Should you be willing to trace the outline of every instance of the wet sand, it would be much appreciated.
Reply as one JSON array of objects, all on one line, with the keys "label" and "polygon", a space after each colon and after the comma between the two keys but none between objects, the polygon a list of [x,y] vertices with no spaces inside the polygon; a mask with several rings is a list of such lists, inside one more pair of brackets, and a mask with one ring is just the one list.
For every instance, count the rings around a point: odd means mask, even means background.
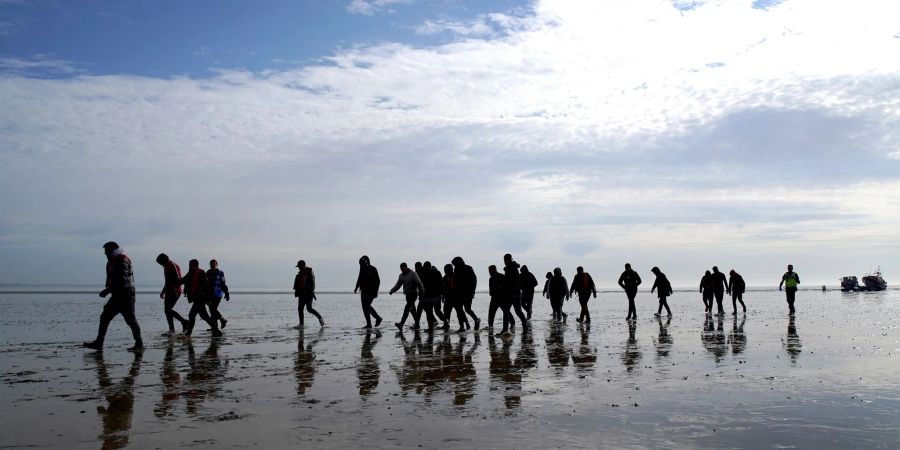
[{"label": "wet sand", "polygon": [[[381,295],[374,305],[386,318],[379,331],[359,330],[363,322],[357,296],[321,293],[316,306],[328,322],[323,330],[308,315],[306,330],[296,330],[295,300],[285,294],[237,294],[220,308],[229,321],[223,338],[213,340],[200,324],[192,339],[163,337],[162,302],[153,294],[138,295],[138,317],[148,349],[141,358],[124,351],[131,343],[130,332],[120,317],[112,323],[103,354],[80,348],[80,342],[93,338],[103,301],[92,294],[1,294],[0,448],[222,448],[345,447],[404,448],[551,448],[568,447],[671,448],[897,448],[900,443],[900,290],[880,293],[799,292],[797,319],[789,321],[782,292],[747,292],[748,313],[724,317],[705,317],[699,294],[679,292],[669,300],[675,317],[655,320],[656,300],[646,291],[638,295],[639,319],[630,325],[624,320],[628,304],[622,293],[604,293],[591,301],[592,326],[575,324],[578,301],[568,301],[569,324],[551,324],[549,304],[537,298],[532,333],[523,333],[519,324],[511,338],[497,338],[482,332],[398,332],[393,325],[402,312],[403,297]],[[475,310],[486,322],[487,297],[478,295]],[[186,314],[188,304],[182,300],[176,309]]]}]

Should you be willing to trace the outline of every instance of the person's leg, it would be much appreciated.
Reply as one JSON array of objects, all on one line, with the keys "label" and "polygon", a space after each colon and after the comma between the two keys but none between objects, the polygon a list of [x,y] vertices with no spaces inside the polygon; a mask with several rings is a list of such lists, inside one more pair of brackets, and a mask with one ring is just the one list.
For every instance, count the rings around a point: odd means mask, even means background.
[{"label": "person's leg", "polygon": [[367,303],[368,312],[371,316],[375,318],[376,321],[374,326],[377,327],[380,325],[383,319],[377,312],[374,308],[373,305],[375,297],[367,298],[366,305]]},{"label": "person's leg", "polygon": [[[444,329],[447,330],[451,327],[449,323],[451,318],[451,314],[454,309],[454,301],[448,298],[445,298],[443,304],[443,315]],[[460,321],[460,326],[462,323]]]},{"label": "person's leg", "polygon": [[523,310],[521,303],[521,298],[517,297],[512,299],[512,306],[514,309],[516,316],[518,316],[524,328],[527,326],[527,317]]},{"label": "person's leg", "polygon": [[561,299],[550,298],[551,305],[552,311],[552,316],[553,320],[562,321],[561,306]]},{"label": "person's leg", "polygon": [[218,325],[217,321],[211,317],[207,311],[205,303],[207,302],[200,301],[194,303],[199,305],[198,309],[198,313],[201,318],[212,328],[212,335],[217,336],[221,335]]},{"label": "person's leg", "polygon": [[501,306],[503,317],[503,328],[500,333],[505,333],[509,331],[510,327],[513,326],[513,317],[511,311],[511,301],[506,299]]},{"label": "person's leg", "polygon": [[723,300],[724,295],[724,291],[715,291],[714,293],[716,301],[719,316],[720,315],[724,315]]},{"label": "person's leg", "polygon": [[135,311],[135,296],[133,293],[125,296],[127,298],[122,298],[120,305],[121,309],[120,311],[126,323],[131,329],[135,344],[133,348],[138,349],[142,349],[143,345],[140,326],[137,321]]},{"label": "person's leg", "polygon": [[746,307],[742,299],[742,293],[738,293],[737,295],[737,299],[740,303],[742,306],[743,312],[746,313]]},{"label": "person's leg", "polygon": [[464,302],[464,307],[467,314],[473,318],[474,324],[474,328],[478,331],[480,323],[480,318],[476,315],[472,309],[472,306],[474,298],[473,296],[467,296]]},{"label": "person's leg", "polygon": [[414,317],[415,317],[414,310],[411,311],[411,306],[409,298],[407,298],[403,313],[400,322],[396,324],[398,327],[402,327],[406,322],[407,317],[409,316],[412,311]]},{"label": "person's leg", "polygon": [[[462,305],[457,300],[453,300],[453,307],[456,311],[459,327],[459,331],[464,331],[469,325],[467,319],[467,317]],[[448,317],[448,324],[449,322],[449,315]]]},{"label": "person's leg", "polygon": [[662,312],[663,306],[665,302],[665,298],[663,297],[659,297],[659,304],[657,313],[654,315],[659,316],[660,316],[661,312]]},{"label": "person's leg", "polygon": [[362,310],[366,323],[365,328],[372,328],[371,319],[371,315],[369,309],[369,305],[371,304],[371,300],[367,302],[366,296],[360,295],[361,305]]},{"label": "person's leg", "polygon": [[[195,300],[191,304],[191,308],[188,314],[188,325],[186,330],[184,334],[190,336],[194,327],[196,322],[196,318],[199,312],[198,306],[199,302]],[[302,325],[302,315],[300,324]]]},{"label": "person's leg", "polygon": [[109,324],[115,316],[119,313],[114,302],[115,297],[111,297],[104,306],[100,318],[97,336],[93,343],[101,347],[105,339],[105,335],[107,331]]},{"label": "person's leg", "polygon": [[494,319],[496,312],[500,305],[499,299],[492,297],[489,304],[488,319],[489,328],[493,328]]},{"label": "person's leg", "polygon": [[736,315],[737,310],[736,309],[737,300],[738,294],[735,292],[733,292],[731,297],[732,297],[733,314],[731,315]]},{"label": "person's leg", "polygon": [[306,300],[306,307],[308,312],[309,312],[313,315],[318,318],[321,327],[325,324],[323,318],[320,313],[313,308],[313,300],[314,299],[310,298]]},{"label": "person's leg", "polygon": [[670,318],[672,315],[672,314],[668,304],[667,301],[666,297],[662,297],[661,300],[662,304],[665,308],[667,312],[667,314]]},{"label": "person's leg", "polygon": [[182,331],[186,330],[188,322],[178,312],[173,309],[181,295],[166,294],[164,302],[164,311],[170,331],[174,331],[173,319],[177,319],[182,327]]},{"label": "person's leg", "polygon": [[534,292],[532,291],[523,292],[522,301],[522,306],[526,313],[526,317],[529,321],[532,316],[532,311]]},{"label": "person's leg", "polygon": [[794,304],[795,299],[796,289],[787,289],[786,291],[787,301],[789,308],[789,314],[794,315],[795,311]]},{"label": "person's leg", "polygon": [[297,299],[298,303],[298,318],[299,326],[304,326],[304,310],[305,304],[302,298],[298,297]]},{"label": "person's leg", "polygon": [[635,298],[637,293],[636,289],[628,292],[629,306],[629,314],[632,319],[637,319],[636,311]]}]

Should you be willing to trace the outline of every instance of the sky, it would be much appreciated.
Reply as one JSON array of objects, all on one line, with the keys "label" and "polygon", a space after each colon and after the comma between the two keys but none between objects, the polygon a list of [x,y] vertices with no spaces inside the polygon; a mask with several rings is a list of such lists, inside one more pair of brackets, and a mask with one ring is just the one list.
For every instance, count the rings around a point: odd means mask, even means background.
[{"label": "sky", "polygon": [[840,275],[862,275],[880,265],[889,284],[900,275],[900,2],[807,0],[477,1],[459,0],[181,1],[0,1],[0,283],[103,285],[102,243],[115,239],[133,259],[137,284],[161,287],[162,272],[154,257],[164,251],[186,268],[188,259],[218,259],[233,288],[290,288],[298,258],[315,268],[319,289],[352,290],[362,253],[369,256],[389,288],[401,262],[430,261],[440,266],[459,254],[486,280],[488,264],[500,264],[507,251],[538,275],[560,266],[569,278],[580,264],[602,287],[611,287],[628,261],[651,283],[650,267],[659,266],[677,286],[691,287],[713,265],[743,274],[750,287],[775,287],[787,264],[793,264],[805,285],[837,284]]}]

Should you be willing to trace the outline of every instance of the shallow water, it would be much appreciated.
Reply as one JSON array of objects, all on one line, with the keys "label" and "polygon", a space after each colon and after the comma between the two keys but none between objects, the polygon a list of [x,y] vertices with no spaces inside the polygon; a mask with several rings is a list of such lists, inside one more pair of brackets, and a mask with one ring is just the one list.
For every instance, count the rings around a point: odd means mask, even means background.
[{"label": "shallow water", "polygon": [[[781,292],[747,292],[748,313],[707,319],[698,294],[678,292],[670,299],[674,318],[654,320],[656,301],[648,292],[639,294],[639,321],[625,323],[626,301],[621,293],[603,293],[591,302],[592,326],[573,323],[579,307],[574,300],[565,304],[571,320],[563,326],[549,322],[549,304],[537,299],[532,333],[523,333],[519,326],[512,338],[496,338],[485,332],[399,332],[391,325],[402,313],[402,296],[381,295],[374,305],[386,319],[380,330],[365,333],[357,296],[346,294],[320,294],[316,306],[328,322],[322,330],[308,315],[306,330],[296,330],[295,301],[287,294],[237,294],[220,308],[229,321],[223,339],[212,339],[198,327],[193,339],[160,337],[165,328],[161,301],[152,294],[138,294],[138,317],[148,349],[139,359],[124,350],[131,345],[130,331],[119,317],[112,323],[103,354],[80,348],[80,342],[93,338],[103,301],[94,294],[0,294],[0,352],[3,356],[0,371],[0,448],[39,447],[76,448],[285,447],[311,444],[315,447],[513,448],[600,447],[635,448],[897,448],[900,443],[900,331],[900,292],[854,293],[800,291],[796,320],[789,321]],[[485,320],[487,299],[479,294],[474,310]],[[176,309],[186,313],[188,304],[181,301]]]}]

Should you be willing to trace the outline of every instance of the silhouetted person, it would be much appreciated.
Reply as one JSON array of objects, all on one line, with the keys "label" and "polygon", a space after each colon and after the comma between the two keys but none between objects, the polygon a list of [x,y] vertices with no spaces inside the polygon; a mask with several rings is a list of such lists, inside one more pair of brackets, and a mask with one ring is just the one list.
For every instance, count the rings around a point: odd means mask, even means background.
[{"label": "silhouetted person", "polygon": [[458,281],[452,264],[446,264],[444,267],[444,276],[442,280],[443,313],[444,317],[444,329],[449,331],[450,327],[451,314],[455,310],[457,315],[457,319],[459,324],[459,333],[466,330],[467,320],[461,300],[459,297],[460,291],[457,287]]},{"label": "silhouetted person", "polygon": [[707,270],[702,278],[700,282],[699,291],[702,295],[702,299],[704,304],[706,313],[711,313],[713,302],[713,280],[711,272]]},{"label": "silhouetted person", "polygon": [[794,303],[795,297],[800,281],[799,277],[793,270],[793,265],[787,265],[787,272],[783,274],[781,281],[779,284],[779,290],[782,290],[782,286],[784,286],[784,290],[786,294],[786,299],[789,309],[789,314],[794,316],[795,312]]},{"label": "silhouetted person", "polygon": [[521,301],[522,307],[526,313],[526,317],[529,321],[532,317],[533,299],[538,282],[533,274],[528,269],[527,265],[523,265],[520,274],[520,284],[522,300]]},{"label": "silhouetted person", "polygon": [[401,272],[396,283],[388,293],[391,295],[402,287],[406,302],[403,314],[400,322],[394,324],[401,330],[406,321],[407,317],[412,314],[415,324],[413,328],[417,330],[419,319],[416,310],[416,300],[424,291],[424,285],[416,273],[409,268],[406,262],[400,264]]},{"label": "silhouetted person", "polygon": [[103,298],[111,294],[110,298],[104,306],[101,314],[98,335],[94,341],[84,343],[83,347],[101,351],[109,324],[116,315],[120,314],[131,329],[135,344],[127,350],[136,352],[144,350],[140,328],[137,322],[135,314],[135,291],[131,260],[123,251],[116,242],[109,241],[102,246],[107,259],[105,288],[98,295]]},{"label": "silhouetted person", "polygon": [[162,387],[162,393],[160,401],[154,409],[154,416],[161,418],[172,415],[173,404],[177,401],[182,391],[180,386],[182,379],[175,362],[174,351],[175,340],[169,339],[166,343],[165,353],[161,367],[160,374],[160,379]]},{"label": "silhouetted person", "polygon": [[720,272],[717,266],[712,267],[712,281],[713,293],[717,305],[718,315],[724,315],[723,300],[725,293],[728,289],[728,282],[724,273]]},{"label": "silhouetted person", "polygon": [[227,364],[224,364],[218,352],[220,340],[212,339],[206,349],[198,357],[190,340],[186,342],[188,357],[189,372],[185,375],[185,390],[188,394],[183,396],[186,400],[186,412],[191,415],[196,415],[205,400],[216,395],[222,390],[227,372]]},{"label": "silhouetted person", "polygon": [[543,288],[542,294],[544,298],[550,299],[549,291],[550,283],[551,280],[553,276],[553,272],[547,272],[545,276],[545,282]]},{"label": "silhouetted person", "polygon": [[[515,312],[522,324],[523,330],[527,330],[528,326],[527,318],[522,310],[521,303],[521,282],[519,270],[520,265],[512,258],[511,254],[504,254],[504,282],[505,300]],[[510,325],[513,326],[515,321],[510,317]]]},{"label": "silhouetted person", "polygon": [[480,320],[472,309],[472,303],[474,298],[477,285],[477,277],[472,267],[465,264],[463,258],[456,256],[451,261],[454,267],[455,282],[455,288],[458,289],[457,294],[462,306],[467,314],[472,317],[474,324],[474,329],[478,330],[480,326]]},{"label": "silhouetted person", "polygon": [[746,285],[743,277],[734,270],[731,270],[729,275],[728,288],[728,292],[732,297],[733,311],[733,315],[736,315],[736,305],[739,301],[745,314],[746,312],[746,307],[742,299],[742,295],[745,291]]},{"label": "silhouetted person", "polygon": [[673,317],[666,298],[674,293],[671,285],[665,274],[662,273],[658,267],[654,267],[650,270],[656,277],[653,285],[651,289],[652,294],[656,289],[659,301],[658,311],[654,316],[659,317],[662,311],[663,307],[665,307],[668,317]]},{"label": "silhouetted person", "polygon": [[361,304],[366,323],[365,328],[372,328],[371,317],[376,318],[375,327],[378,327],[382,321],[382,317],[378,315],[372,304],[377,297],[380,284],[380,280],[377,269],[371,265],[368,256],[364,255],[359,259],[360,269],[354,292],[360,292]]},{"label": "silhouetted person", "polygon": [[490,300],[488,316],[488,326],[493,329],[494,316],[498,308],[501,309],[503,317],[503,328],[500,334],[508,332],[510,325],[513,319],[510,311],[511,305],[504,285],[505,281],[505,277],[498,272],[495,264],[488,267],[489,277],[489,292]]},{"label": "silhouetted person", "polygon": [[134,395],[135,381],[140,372],[142,357],[141,352],[135,352],[134,358],[131,364],[127,375],[118,382],[114,384],[110,376],[102,351],[93,354],[97,367],[96,367],[99,386],[108,405],[96,408],[102,417],[103,429],[100,437],[103,441],[101,449],[116,449],[128,447],[129,441],[129,433],[132,427],[132,421],[134,409]]},{"label": "silhouetted person", "polygon": [[562,310],[564,300],[568,300],[570,297],[567,281],[563,275],[561,269],[558,267],[554,269],[552,277],[548,280],[547,293],[550,300],[554,320],[564,322],[567,316]]},{"label": "silhouetted person", "polygon": [[588,304],[592,293],[595,299],[597,295],[594,282],[589,273],[584,272],[583,267],[579,266],[576,270],[576,274],[573,279],[569,292],[569,297],[573,293],[577,293],[581,309],[580,315],[576,322],[580,323],[584,322],[589,324],[591,321]]},{"label": "silhouetted person", "polygon": [[424,291],[421,297],[417,308],[416,321],[416,326],[420,325],[418,324],[424,310],[427,317],[429,331],[433,329],[438,320],[445,323],[445,319],[440,309],[440,304],[442,285],[442,277],[440,272],[436,268],[432,268],[431,262],[427,261],[420,266],[416,263],[417,272],[424,287]]},{"label": "silhouetted person", "polygon": [[206,304],[210,296],[209,291],[208,280],[205,273],[199,266],[199,261],[195,259],[189,260],[189,269],[187,274],[183,277],[181,281],[184,286],[185,292],[188,302],[192,304],[188,319],[188,327],[184,334],[188,336],[191,336],[198,314],[213,330],[213,336],[216,337],[223,335],[218,327],[217,321],[211,318],[206,309]]},{"label": "silhouetted person", "polygon": [[174,307],[182,294],[181,280],[182,276],[180,267],[163,252],[156,257],[156,262],[164,268],[164,286],[160,294],[160,298],[164,300],[164,312],[168,327],[168,334],[174,334],[174,319],[178,320],[182,327],[182,332],[187,331],[188,321],[181,316],[178,312],[174,311]]},{"label": "silhouetted person", "polygon": [[223,297],[226,301],[230,301],[230,294],[224,276],[224,272],[219,269],[217,260],[213,259],[210,262],[210,269],[206,272],[210,294],[209,312],[212,319],[220,321],[220,328],[225,328],[227,321],[222,315],[218,309]]},{"label": "silhouetted person", "polygon": [[298,299],[298,316],[299,322],[298,327],[304,327],[304,308],[313,315],[319,319],[320,327],[324,325],[324,321],[322,316],[313,307],[313,302],[316,298],[315,293],[315,277],[311,267],[307,266],[304,260],[300,260],[297,264],[298,272],[295,278],[293,288],[295,297]]},{"label": "silhouetted person", "polygon": [[[380,369],[378,360],[371,351],[381,338],[381,332],[377,330],[375,331],[367,330],[365,336],[361,349],[360,359],[356,369],[358,379],[359,395],[363,397],[369,396],[379,384],[380,376]],[[371,337],[374,333],[374,339]]]},{"label": "silhouetted person", "polygon": [[626,263],[625,268],[618,281],[618,285],[624,289],[629,302],[629,310],[626,320],[636,320],[636,313],[635,298],[637,294],[638,288],[642,281],[639,275],[632,269],[630,264]]},{"label": "silhouetted person", "polygon": [[789,321],[787,329],[787,337],[785,343],[785,349],[791,360],[792,364],[796,364],[798,358],[802,350],[802,345],[798,336],[795,322],[795,318],[793,315],[789,317]]}]

